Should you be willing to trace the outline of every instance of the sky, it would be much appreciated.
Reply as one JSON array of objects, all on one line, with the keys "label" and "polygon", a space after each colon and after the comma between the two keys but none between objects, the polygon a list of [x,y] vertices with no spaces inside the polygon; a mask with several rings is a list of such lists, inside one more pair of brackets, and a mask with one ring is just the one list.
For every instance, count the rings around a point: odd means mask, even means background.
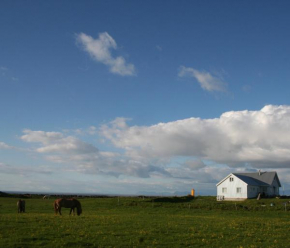
[{"label": "sky", "polygon": [[186,0],[176,1],[131,0],[83,1],[67,0],[35,1],[3,0],[0,4],[0,191],[54,192],[98,194],[127,194],[168,195],[189,194],[192,188],[200,195],[215,195],[217,183],[229,174],[235,172],[277,171],[282,187],[279,192],[290,194],[290,24],[290,1],[229,1]]}]

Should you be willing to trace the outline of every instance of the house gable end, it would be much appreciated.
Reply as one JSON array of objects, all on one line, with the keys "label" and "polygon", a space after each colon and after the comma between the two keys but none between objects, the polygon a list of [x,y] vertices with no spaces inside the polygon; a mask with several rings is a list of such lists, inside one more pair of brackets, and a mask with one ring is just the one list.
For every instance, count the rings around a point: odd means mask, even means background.
[{"label": "house gable end", "polygon": [[272,183],[273,185],[275,180],[279,186],[280,188],[281,186],[281,184],[277,174],[276,172],[275,175],[273,182]]},{"label": "house gable end", "polygon": [[232,177],[234,181],[232,182],[236,182],[238,181],[244,184],[244,185],[248,185],[247,182],[246,182],[243,180],[242,180],[233,173],[230,174],[219,182],[219,183],[215,185],[218,187],[219,187],[223,184],[231,177]]},{"label": "house gable end", "polygon": [[230,176],[233,176],[233,173],[230,174],[224,178],[218,183],[215,185],[218,186],[228,179]]}]

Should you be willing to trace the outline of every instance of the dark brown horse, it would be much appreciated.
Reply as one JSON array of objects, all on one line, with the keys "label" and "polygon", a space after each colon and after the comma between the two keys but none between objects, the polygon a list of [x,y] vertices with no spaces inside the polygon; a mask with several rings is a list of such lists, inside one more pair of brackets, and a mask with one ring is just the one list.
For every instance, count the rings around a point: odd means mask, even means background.
[{"label": "dark brown horse", "polygon": [[25,211],[25,201],[20,199],[21,200],[17,201],[17,205],[18,213],[24,213]]},{"label": "dark brown horse", "polygon": [[77,210],[77,215],[79,216],[82,212],[82,210],[81,205],[79,201],[73,198],[69,199],[60,198],[60,199],[55,200],[54,205],[55,214],[59,213],[61,216],[61,209],[62,207],[66,208],[70,208],[70,212],[69,215],[71,215],[71,213],[75,214],[75,207]]}]

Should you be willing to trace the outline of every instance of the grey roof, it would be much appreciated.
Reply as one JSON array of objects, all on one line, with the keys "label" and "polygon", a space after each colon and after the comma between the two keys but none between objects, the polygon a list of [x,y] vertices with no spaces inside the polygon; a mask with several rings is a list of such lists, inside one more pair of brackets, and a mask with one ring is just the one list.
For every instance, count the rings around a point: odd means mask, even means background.
[{"label": "grey roof", "polygon": [[278,176],[276,172],[257,172],[255,173],[233,173],[233,174],[249,185],[256,186],[267,186],[272,185],[273,182],[276,177],[276,179],[280,188],[281,186]]}]

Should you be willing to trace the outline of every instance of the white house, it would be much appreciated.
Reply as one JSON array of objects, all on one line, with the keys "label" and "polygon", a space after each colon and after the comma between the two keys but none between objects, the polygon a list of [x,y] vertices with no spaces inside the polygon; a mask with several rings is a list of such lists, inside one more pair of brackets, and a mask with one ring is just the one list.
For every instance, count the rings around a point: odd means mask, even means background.
[{"label": "white house", "polygon": [[272,196],[279,195],[279,188],[281,185],[278,176],[276,172],[262,172],[261,171],[254,173],[232,173],[220,181],[217,185],[217,200],[242,200],[250,198],[256,198],[260,192],[262,196],[270,197]]}]

